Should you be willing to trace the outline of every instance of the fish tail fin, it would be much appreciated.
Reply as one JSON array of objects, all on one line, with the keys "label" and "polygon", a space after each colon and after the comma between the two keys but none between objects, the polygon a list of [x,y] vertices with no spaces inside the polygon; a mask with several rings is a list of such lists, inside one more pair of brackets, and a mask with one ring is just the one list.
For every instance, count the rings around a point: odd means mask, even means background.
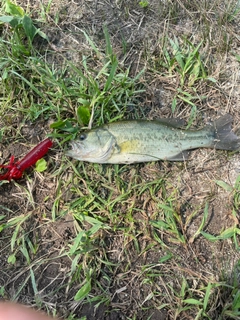
[{"label": "fish tail fin", "polygon": [[217,149],[228,150],[236,150],[240,148],[240,139],[232,130],[232,125],[233,119],[231,115],[230,114],[226,114],[215,121],[213,123],[211,126],[213,128],[214,132],[214,141],[212,146]]}]

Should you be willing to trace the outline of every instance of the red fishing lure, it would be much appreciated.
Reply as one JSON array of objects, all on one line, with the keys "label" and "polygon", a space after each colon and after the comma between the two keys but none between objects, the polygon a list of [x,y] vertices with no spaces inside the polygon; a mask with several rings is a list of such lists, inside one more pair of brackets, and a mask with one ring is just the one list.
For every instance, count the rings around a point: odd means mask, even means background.
[{"label": "red fishing lure", "polygon": [[15,162],[15,157],[13,156],[10,157],[10,160],[8,165],[0,165],[0,168],[7,169],[6,173],[0,175],[0,180],[9,180],[9,181],[13,179],[16,180],[21,178],[24,171],[28,168],[33,165],[47,153],[50,147],[51,148],[53,144],[53,142],[48,138],[41,142],[28,153],[22,160]]}]

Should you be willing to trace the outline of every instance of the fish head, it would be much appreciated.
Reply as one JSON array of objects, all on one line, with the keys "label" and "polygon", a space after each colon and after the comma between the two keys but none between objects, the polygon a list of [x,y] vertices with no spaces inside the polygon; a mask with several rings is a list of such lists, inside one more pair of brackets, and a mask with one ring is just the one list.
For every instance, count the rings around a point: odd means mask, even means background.
[{"label": "fish head", "polygon": [[78,139],[70,142],[72,150],[67,151],[66,155],[67,155],[78,160],[97,163],[105,163],[110,158],[116,144],[115,137],[106,129],[102,128],[98,128],[81,133]]}]

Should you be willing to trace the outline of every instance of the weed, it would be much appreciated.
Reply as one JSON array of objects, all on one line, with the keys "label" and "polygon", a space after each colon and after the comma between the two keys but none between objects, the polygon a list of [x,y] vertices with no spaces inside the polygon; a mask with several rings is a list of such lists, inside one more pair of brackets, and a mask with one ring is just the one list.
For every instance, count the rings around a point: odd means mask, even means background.
[{"label": "weed", "polygon": [[[183,224],[181,216],[175,206],[175,202],[177,194],[176,194],[175,190],[169,195],[165,195],[162,201],[157,204],[158,209],[159,213],[156,220],[149,221],[154,228],[154,238],[163,245],[165,246],[164,242],[167,243],[168,241],[171,243],[186,244],[186,240],[183,229]],[[161,240],[158,234],[159,231],[167,237],[167,241]],[[163,191],[163,195],[164,193],[167,191]]]},{"label": "weed", "polygon": [[239,210],[240,198],[240,175],[236,180],[235,184],[233,187],[225,182],[221,180],[217,180],[215,183],[226,191],[231,193],[232,195],[233,203],[232,214],[232,218],[234,222],[233,226],[222,231],[219,235],[215,236],[202,231],[201,234],[207,239],[211,241],[223,240],[226,239],[233,238],[233,241],[235,245],[235,249],[239,251],[239,243],[238,239],[240,234],[239,222],[237,216]]},{"label": "weed", "polygon": [[140,1],[139,4],[142,8],[144,8],[148,7],[149,3],[148,1]]},{"label": "weed", "polygon": [[186,39],[185,38],[181,47],[178,40],[175,36],[174,40],[170,39],[169,40],[171,51],[169,52],[165,45],[163,49],[163,54],[166,62],[162,65],[168,70],[170,77],[174,73],[180,76],[180,87],[184,87],[182,86],[186,83],[189,87],[193,86],[196,81],[200,79],[206,79],[207,77],[205,69],[202,58],[200,56],[199,50],[202,44],[202,41],[195,47],[193,43]]},{"label": "weed", "polygon": [[[13,45],[12,47],[14,50],[13,55],[19,56],[23,54],[29,56],[31,53],[33,40],[37,34],[43,38],[48,39],[46,35],[34,26],[32,19],[27,15],[21,7],[16,5],[8,0],[4,0],[5,4],[5,12],[9,14],[8,16],[0,16],[0,21],[3,23],[9,23],[13,30],[11,41]],[[25,41],[25,37],[27,37],[27,44]]]},{"label": "weed", "polygon": [[222,290],[222,295],[226,294],[228,296],[228,300],[226,304],[224,306],[221,315],[221,319],[229,318],[234,319],[238,319],[240,315],[240,310],[239,312],[240,306],[240,299],[239,280],[240,262],[238,261],[233,270],[232,284],[228,286],[223,285]]},{"label": "weed", "polygon": [[[130,69],[124,70],[120,68],[119,63],[111,47],[109,35],[106,29],[104,29],[106,44],[106,55],[102,54],[87,34],[83,32],[91,48],[96,54],[98,58],[94,61],[85,56],[81,60],[82,70],[74,65],[69,61],[65,61],[65,66],[60,70],[50,66],[37,55],[29,57],[16,54],[8,47],[19,48],[11,41],[3,41],[0,51],[2,51],[0,67],[3,71],[3,80],[8,91],[3,92],[5,97],[6,105],[5,109],[10,108],[14,110],[18,107],[18,111],[20,111],[33,121],[41,117],[47,118],[52,115],[57,116],[57,120],[52,126],[53,129],[57,129],[67,132],[74,131],[73,127],[77,122],[82,126],[86,125],[90,122],[89,126],[94,120],[97,124],[123,117],[122,116],[127,107],[130,100],[144,90],[135,88],[143,72],[143,71],[133,78],[129,76]],[[22,96],[21,106],[15,105],[14,98],[8,96],[10,87],[13,92],[15,97]],[[31,95],[28,94],[30,88]]]},{"label": "weed", "polygon": [[206,95],[198,95],[197,87],[199,87],[200,83],[214,83],[217,81],[212,77],[208,76],[207,72],[207,68],[205,64],[203,55],[199,53],[203,42],[200,42],[197,46],[188,39],[184,38],[179,40],[175,35],[173,39],[165,37],[164,38],[161,45],[159,56],[155,58],[155,62],[153,64],[153,69],[156,70],[165,77],[169,77],[169,82],[174,83],[174,95],[172,100],[171,109],[173,115],[179,108],[179,102],[190,107],[190,113],[188,127],[188,129],[196,118],[198,109],[197,104],[206,99]]}]

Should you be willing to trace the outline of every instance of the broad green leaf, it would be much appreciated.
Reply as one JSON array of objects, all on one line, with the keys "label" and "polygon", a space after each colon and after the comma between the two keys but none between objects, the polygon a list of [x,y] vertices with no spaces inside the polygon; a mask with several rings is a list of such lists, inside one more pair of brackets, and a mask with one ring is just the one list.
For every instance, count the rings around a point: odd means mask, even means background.
[{"label": "broad green leaf", "polygon": [[23,17],[24,15],[24,10],[19,6],[18,6],[10,1],[8,0],[6,0],[5,12],[15,16],[18,16]]},{"label": "broad green leaf", "polygon": [[38,172],[42,172],[46,170],[47,168],[47,164],[46,160],[42,158],[43,159],[39,159],[36,163],[36,168],[34,169]]},{"label": "broad green leaf", "polygon": [[48,41],[49,41],[49,39],[47,35],[43,32],[41,30],[37,29],[37,34],[44,39]]},{"label": "broad green leaf", "polygon": [[38,31],[36,27],[34,26],[32,21],[29,17],[25,15],[22,20],[23,27],[27,36],[30,40],[31,41],[33,41],[33,39],[37,33]]},{"label": "broad green leaf", "polygon": [[78,107],[77,112],[78,121],[80,124],[87,125],[89,123],[90,117],[91,116],[90,113],[89,108],[83,106],[79,106],[81,107]]},{"label": "broad green leaf", "polygon": [[19,233],[19,230],[21,226],[21,224],[18,224],[15,229],[12,236],[11,240],[10,244],[11,242],[11,249],[12,253],[14,251],[14,247],[17,240],[17,237]]},{"label": "broad green leaf", "polygon": [[194,107],[196,107],[194,103],[191,101],[191,97],[189,98],[187,98],[183,96],[178,95],[179,98],[189,104]]},{"label": "broad green leaf", "polygon": [[16,28],[17,26],[21,25],[22,21],[22,19],[17,17],[15,17],[9,22],[12,28]]},{"label": "broad green leaf", "polygon": [[140,1],[139,4],[142,8],[146,8],[149,4],[149,2],[147,1]]},{"label": "broad green leaf", "polygon": [[1,21],[5,23],[10,23],[11,20],[15,18],[16,17],[10,16],[0,16],[0,21]]},{"label": "broad green leaf", "polygon": [[78,301],[83,299],[88,295],[91,290],[91,282],[89,281],[87,282],[86,282],[76,294],[74,298],[75,301]]},{"label": "broad green leaf", "polygon": [[102,227],[103,225],[104,224],[100,221],[92,217],[85,215],[81,217],[82,219],[80,220],[85,221],[93,225],[98,224],[96,225],[101,224]]},{"label": "broad green leaf", "polygon": [[16,260],[15,254],[11,254],[8,258],[7,262],[8,260],[8,263],[15,264]]},{"label": "broad green leaf", "polygon": [[67,119],[65,120],[60,120],[55,122],[50,125],[50,128],[54,129],[58,129],[69,133],[75,133],[79,130],[78,128],[73,126],[73,123],[76,123],[76,119]]},{"label": "broad green leaf", "polygon": [[23,215],[16,217],[13,218],[8,221],[7,226],[8,227],[16,225],[16,227],[11,238],[11,250],[13,253],[14,248],[18,233],[22,223],[28,219],[31,214],[31,211],[30,213],[25,216],[26,215]]},{"label": "broad green leaf", "polygon": [[[6,69],[4,69],[2,75],[2,80],[6,80],[8,77],[8,70]],[[1,140],[1,139],[0,138],[0,140]]]},{"label": "broad green leaf", "polygon": [[[202,44],[202,42],[200,42],[198,46],[194,49],[194,51],[189,54],[186,61],[185,68],[184,66],[185,73],[191,69],[193,65],[194,61],[198,60],[198,61],[201,65],[201,60],[200,60],[198,51],[200,47]],[[193,46],[191,43],[192,42],[188,42],[188,43],[190,46],[192,50]]]},{"label": "broad green leaf", "polygon": [[21,18],[12,16],[1,16],[0,18],[0,22],[7,23],[9,23],[10,24],[12,28],[14,28],[20,24],[21,24]]}]

